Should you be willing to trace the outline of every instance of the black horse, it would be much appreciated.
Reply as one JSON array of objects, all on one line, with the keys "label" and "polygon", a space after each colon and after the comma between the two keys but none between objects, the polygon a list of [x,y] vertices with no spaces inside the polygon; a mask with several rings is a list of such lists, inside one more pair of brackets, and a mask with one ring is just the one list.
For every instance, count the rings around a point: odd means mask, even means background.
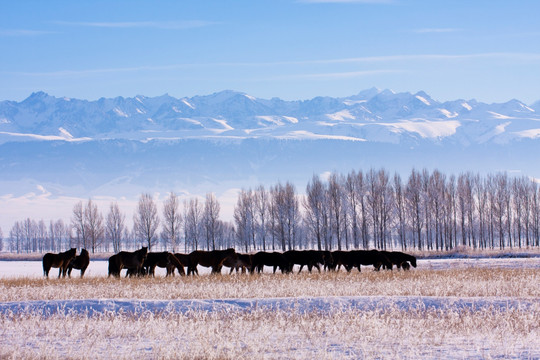
[{"label": "black horse", "polygon": [[130,252],[122,251],[114,255],[109,258],[109,276],[111,275],[119,277],[121,270],[125,268],[129,270],[132,274],[140,274],[145,260],[148,252],[148,247],[144,247],[134,252]]},{"label": "black horse", "polygon": [[67,269],[71,260],[76,256],[76,248],[71,248],[70,250],[56,254],[54,253],[46,253],[43,258],[42,262],[44,274],[48,278],[51,267],[59,268],[59,278],[62,274],[62,278],[66,276]]},{"label": "black horse", "polygon": [[68,266],[67,273],[70,278],[71,276],[72,269],[77,269],[81,270],[80,277],[82,278],[89,264],[90,260],[89,254],[87,250],[86,249],[82,249],[80,255],[77,256],[73,258],[70,262]]},{"label": "black horse", "polygon": [[343,265],[349,273],[354,267],[361,271],[361,265],[367,266],[372,265],[374,266],[375,270],[379,270],[381,266],[391,266],[391,263],[387,257],[381,252],[377,250],[354,250],[350,251],[334,251],[332,254],[334,260],[333,265],[333,270],[342,265]]},{"label": "black horse", "polygon": [[264,266],[269,266],[273,267],[273,272],[274,274],[279,266],[282,273],[289,273],[292,267],[289,261],[282,253],[276,252],[258,252],[252,256],[252,264],[250,272],[253,274],[256,269],[258,273],[264,272],[263,271]]},{"label": "black horse", "polygon": [[321,251],[313,250],[306,250],[302,251],[294,250],[290,250],[283,253],[289,262],[290,267],[289,272],[293,272],[293,265],[300,265],[298,273],[300,273],[305,265],[307,267],[309,272],[311,273],[313,267],[317,268],[318,271],[321,272],[320,265],[325,265],[325,253]]}]

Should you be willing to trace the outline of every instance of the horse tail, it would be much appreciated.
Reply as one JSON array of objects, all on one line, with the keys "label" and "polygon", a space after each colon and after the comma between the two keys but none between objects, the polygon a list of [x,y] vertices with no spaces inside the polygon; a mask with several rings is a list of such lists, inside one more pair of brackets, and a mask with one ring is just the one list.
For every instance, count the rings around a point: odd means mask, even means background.
[{"label": "horse tail", "polygon": [[49,273],[51,267],[49,258],[49,254],[45,254],[43,258],[42,263],[43,268],[44,276],[48,277],[48,273]]}]

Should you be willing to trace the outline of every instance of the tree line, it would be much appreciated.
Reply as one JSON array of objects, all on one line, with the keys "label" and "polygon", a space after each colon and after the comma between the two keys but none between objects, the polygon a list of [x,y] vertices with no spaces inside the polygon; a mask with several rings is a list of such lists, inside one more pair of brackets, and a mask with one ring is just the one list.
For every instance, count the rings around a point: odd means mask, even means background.
[{"label": "tree line", "polygon": [[505,173],[490,174],[486,176],[468,172],[457,175],[447,175],[437,170],[431,171],[413,169],[406,180],[382,168],[365,171],[352,171],[347,174],[332,173],[326,178],[316,175],[309,181],[303,195],[299,195],[291,182],[279,183],[267,188],[261,185],[253,189],[243,189],[239,192],[232,221],[220,220],[220,203],[212,192],[203,199],[195,197],[181,201],[176,193],[171,192],[159,207],[150,194],[141,194],[134,213],[132,229],[127,227],[125,215],[116,202],[111,203],[105,216],[91,199],[75,204],[69,222],[59,220],[47,222],[30,219],[15,222],[6,238],[5,250],[13,252],[35,252],[58,251],[72,247],[87,248],[90,252],[131,250],[142,245],[154,250],[182,251],[223,249],[232,247],[242,251],[309,249],[325,250],[386,249],[450,250],[460,246],[480,249],[540,247],[540,191],[537,183],[526,177],[512,177]]}]

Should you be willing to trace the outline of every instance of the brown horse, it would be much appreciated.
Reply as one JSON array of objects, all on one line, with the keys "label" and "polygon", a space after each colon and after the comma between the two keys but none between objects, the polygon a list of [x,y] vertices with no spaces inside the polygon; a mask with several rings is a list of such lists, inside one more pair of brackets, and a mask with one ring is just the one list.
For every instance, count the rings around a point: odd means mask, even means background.
[{"label": "brown horse", "polygon": [[235,250],[231,248],[224,250],[202,251],[197,250],[190,253],[189,256],[190,262],[189,260],[188,274],[195,275],[196,272],[198,275],[197,264],[205,267],[212,267],[212,274],[220,273],[224,261],[228,257],[235,254]]},{"label": "brown horse", "polygon": [[44,276],[48,277],[51,267],[59,268],[59,273],[58,278],[61,274],[64,278],[66,275],[67,269],[70,262],[76,255],[76,248],[72,248],[69,250],[58,254],[52,253],[46,253],[43,258],[42,262],[44,272]]},{"label": "brown horse", "polygon": [[89,264],[90,260],[88,251],[86,249],[82,249],[80,255],[74,257],[70,262],[68,266],[67,273],[70,278],[71,276],[72,269],[77,269],[81,270],[80,277],[82,278]]},{"label": "brown horse", "polygon": [[109,276],[113,275],[119,278],[121,270],[125,268],[129,270],[133,274],[140,274],[143,266],[144,261],[146,258],[148,251],[148,247],[144,247],[134,252],[130,252],[122,251],[114,255],[109,258]]},{"label": "brown horse", "polygon": [[[166,277],[172,274],[174,275],[174,268],[175,266],[183,277],[185,275],[184,266],[172,253],[168,252],[164,252],[154,253],[148,253],[143,265],[145,267],[147,275],[155,276],[155,270],[156,266],[167,269]],[[172,272],[168,271],[172,265]]]}]

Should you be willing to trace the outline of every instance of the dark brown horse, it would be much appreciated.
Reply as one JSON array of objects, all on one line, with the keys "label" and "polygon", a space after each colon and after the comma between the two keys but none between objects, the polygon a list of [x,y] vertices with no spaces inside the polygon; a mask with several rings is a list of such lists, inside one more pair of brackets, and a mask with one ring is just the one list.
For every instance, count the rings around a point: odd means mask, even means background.
[{"label": "dark brown horse", "polygon": [[59,273],[58,278],[61,274],[64,278],[66,275],[67,269],[70,262],[76,255],[76,248],[71,248],[70,250],[56,254],[54,253],[46,253],[43,258],[42,262],[44,274],[44,276],[48,277],[51,267],[59,268]]},{"label": "dark brown horse", "polygon": [[185,274],[184,269],[184,267],[188,268],[188,272],[189,271],[190,261],[189,254],[179,253],[175,253],[173,254],[179,262],[183,265],[182,269],[179,268],[172,264],[170,264],[167,268],[167,275],[172,275],[173,277],[175,273],[175,269],[178,269],[178,271],[180,275],[184,275]]},{"label": "dark brown horse", "polygon": [[326,260],[326,252],[314,250],[305,250],[301,251],[295,250],[290,250],[283,253],[283,254],[288,260],[290,264],[289,272],[293,271],[292,267],[295,265],[300,265],[298,273],[301,272],[304,266],[307,266],[309,272],[311,273],[313,267],[317,268],[318,271],[321,272],[320,265],[325,265],[327,261]]},{"label": "dark brown horse", "polygon": [[190,262],[188,269],[188,274],[194,275],[196,272],[198,275],[197,264],[205,267],[212,267],[212,274],[220,273],[224,261],[228,257],[235,254],[235,250],[231,248],[224,250],[202,251],[198,250],[194,251],[189,254]]},{"label": "dark brown horse", "polygon": [[114,255],[109,258],[109,276],[111,275],[119,277],[121,270],[125,268],[129,270],[133,274],[140,274],[143,264],[148,252],[148,247],[144,247],[134,252],[130,252],[122,251]]},{"label": "dark brown horse", "polygon": [[[408,262],[411,265],[416,268],[417,264],[416,257],[402,252],[396,251],[390,251],[392,252],[384,251],[380,251],[389,259],[390,263],[389,265],[385,265],[385,269],[386,268],[391,270],[394,264],[399,269],[403,267],[403,264]],[[410,265],[406,270],[404,267],[404,271],[410,269]],[[407,265],[404,266],[407,267]]]},{"label": "dark brown horse", "polygon": [[237,253],[228,257],[227,257],[223,263],[223,266],[231,268],[229,274],[231,274],[235,269],[237,274],[241,268],[241,273],[245,273],[247,268],[248,272],[251,268],[252,258],[252,254],[243,254]]},{"label": "dark brown horse", "polygon": [[81,270],[80,277],[82,278],[89,264],[90,260],[88,251],[86,249],[82,249],[80,255],[76,256],[70,262],[68,266],[67,273],[70,278],[71,276],[72,269],[77,269]]},{"label": "dark brown horse", "polygon": [[166,276],[172,275],[170,274],[169,269],[172,265],[173,269],[172,274],[174,274],[174,268],[175,266],[183,277],[185,275],[184,266],[172,253],[168,252],[164,252],[154,253],[148,253],[143,265],[146,271],[146,274],[150,276],[155,276],[155,266],[168,269]]}]

